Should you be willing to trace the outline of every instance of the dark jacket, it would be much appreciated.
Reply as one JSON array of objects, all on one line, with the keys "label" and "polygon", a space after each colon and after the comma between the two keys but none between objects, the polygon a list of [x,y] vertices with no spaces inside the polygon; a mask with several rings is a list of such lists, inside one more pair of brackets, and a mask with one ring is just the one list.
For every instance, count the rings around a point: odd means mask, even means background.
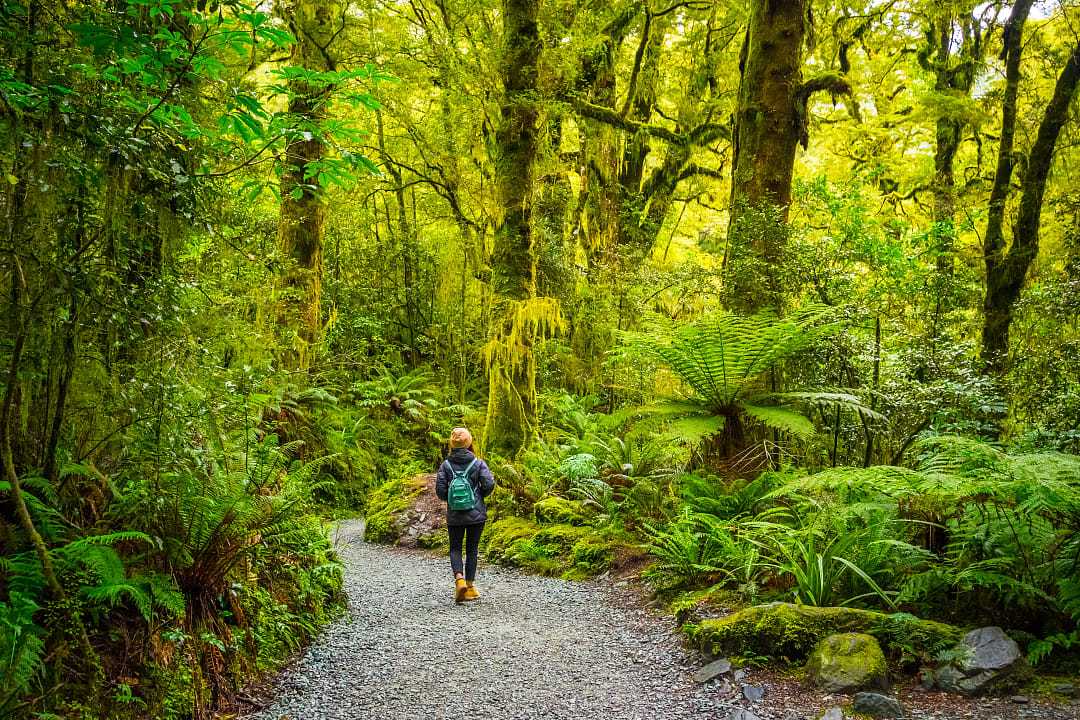
[{"label": "dark jacket", "polygon": [[[485,461],[477,459],[469,474],[469,478],[478,497],[477,505],[473,509],[464,511],[453,511],[447,508],[447,526],[473,525],[485,522],[487,518],[487,510],[484,499],[490,495],[495,486],[495,480]],[[453,472],[447,466],[448,462],[456,472],[463,470],[477,457],[468,448],[455,448],[450,453],[446,461],[439,468],[436,479],[436,493],[440,500],[447,501],[448,486],[453,478]]]}]

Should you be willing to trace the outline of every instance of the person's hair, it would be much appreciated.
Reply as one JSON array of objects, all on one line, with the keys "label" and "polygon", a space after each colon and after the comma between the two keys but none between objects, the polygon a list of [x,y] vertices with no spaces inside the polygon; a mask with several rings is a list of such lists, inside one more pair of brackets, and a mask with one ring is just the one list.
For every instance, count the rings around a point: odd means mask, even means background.
[{"label": "person's hair", "polygon": [[467,428],[461,427],[457,427],[452,430],[450,434],[449,445],[450,449],[463,448],[468,448],[472,446],[473,440],[471,433]]}]

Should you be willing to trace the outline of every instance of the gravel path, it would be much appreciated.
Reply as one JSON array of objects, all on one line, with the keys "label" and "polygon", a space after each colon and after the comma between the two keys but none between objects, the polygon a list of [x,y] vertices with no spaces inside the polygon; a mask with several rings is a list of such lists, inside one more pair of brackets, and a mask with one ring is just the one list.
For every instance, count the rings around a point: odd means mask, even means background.
[{"label": "gravel path", "polygon": [[[254,717],[260,720],[410,720],[432,718],[671,720],[730,717],[738,706],[750,708],[762,720],[798,720],[818,717],[821,709],[847,701],[806,692],[799,684],[767,674],[751,676],[744,681],[765,685],[766,699],[752,705],[725,679],[697,685],[690,676],[703,662],[685,651],[666,621],[629,607],[610,589],[598,583],[571,583],[482,565],[478,582],[482,600],[457,607],[452,601],[448,562],[437,557],[362,543],[362,522],[347,522],[338,527],[339,554],[345,564],[345,583],[349,598],[348,614],[330,627],[277,682],[275,703]],[[1008,707],[1007,701],[993,708],[976,706],[912,713],[913,717],[1075,717],[1074,711]]]}]

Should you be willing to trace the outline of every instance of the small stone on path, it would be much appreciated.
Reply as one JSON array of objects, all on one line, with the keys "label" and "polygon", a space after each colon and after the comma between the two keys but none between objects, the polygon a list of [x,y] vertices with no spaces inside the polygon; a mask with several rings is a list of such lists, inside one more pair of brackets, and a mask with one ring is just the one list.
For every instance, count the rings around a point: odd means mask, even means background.
[{"label": "small stone on path", "polygon": [[861,692],[854,695],[852,708],[856,712],[878,718],[904,718],[904,709],[900,702],[891,697],[877,693]]},{"label": "small stone on path", "polygon": [[719,676],[730,672],[732,668],[731,661],[725,658],[721,658],[705,666],[697,671],[694,675],[694,680],[699,683],[705,683]]},{"label": "small stone on path", "polygon": [[738,708],[731,711],[731,712],[728,716],[728,720],[761,720],[752,711],[742,708]]},{"label": "small stone on path", "polygon": [[742,690],[744,698],[751,702],[757,702],[763,699],[765,694],[765,687],[758,685],[745,685]]},{"label": "small stone on path", "polygon": [[844,720],[844,717],[842,709],[838,707],[830,707],[821,716],[819,720]]}]

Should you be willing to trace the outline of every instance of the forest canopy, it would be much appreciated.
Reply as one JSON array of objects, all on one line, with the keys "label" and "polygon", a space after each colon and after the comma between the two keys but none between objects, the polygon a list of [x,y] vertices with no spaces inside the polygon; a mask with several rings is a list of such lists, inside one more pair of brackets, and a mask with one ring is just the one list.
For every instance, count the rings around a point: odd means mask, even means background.
[{"label": "forest canopy", "polygon": [[[235,705],[243,683],[277,667],[342,607],[341,572],[326,537],[325,518],[367,512],[374,538],[392,539],[392,519],[416,492],[410,482],[439,460],[451,427],[469,425],[500,484],[491,508],[501,524],[487,555],[541,572],[584,576],[602,571],[626,547],[650,559],[649,582],[669,598],[713,587],[747,605],[770,599],[899,610],[964,625],[963,607],[983,607],[984,619],[1023,632],[1031,661],[1068,664],[1080,641],[1080,303],[1080,6],[1070,0],[999,2],[899,0],[400,0],[6,0],[0,4],[0,374],[0,714],[22,717],[200,717]],[[830,560],[832,574],[803,583],[793,547]],[[554,540],[548,526],[579,528]]]}]

